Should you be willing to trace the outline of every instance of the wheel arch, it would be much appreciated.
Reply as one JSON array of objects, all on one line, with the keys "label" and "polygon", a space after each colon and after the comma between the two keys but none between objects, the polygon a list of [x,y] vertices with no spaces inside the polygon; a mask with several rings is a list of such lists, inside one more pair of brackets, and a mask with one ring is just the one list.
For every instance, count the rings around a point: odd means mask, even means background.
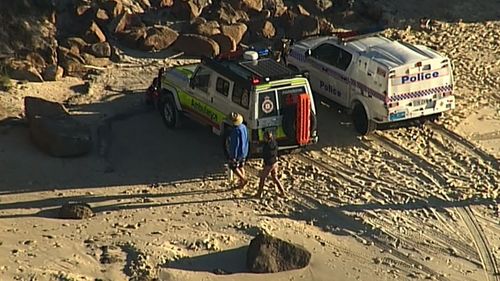
[{"label": "wheel arch", "polygon": [[167,84],[168,85],[162,85],[162,87],[160,93],[160,99],[171,98],[174,100],[176,107],[178,110],[182,110],[182,109],[178,95],[178,92],[176,88],[172,86]]},{"label": "wheel arch", "polygon": [[349,108],[351,113],[353,112],[354,108],[358,105],[359,105],[363,106],[368,119],[370,120],[374,120],[373,119],[372,113],[367,105],[363,100],[355,98],[351,102],[351,104]]}]

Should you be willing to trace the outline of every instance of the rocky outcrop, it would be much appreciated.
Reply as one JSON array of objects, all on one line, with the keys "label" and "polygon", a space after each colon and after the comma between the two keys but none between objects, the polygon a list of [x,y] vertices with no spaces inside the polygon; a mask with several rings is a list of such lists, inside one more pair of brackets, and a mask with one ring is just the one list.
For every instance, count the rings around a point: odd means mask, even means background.
[{"label": "rocky outcrop", "polygon": [[49,154],[56,157],[65,157],[80,156],[90,152],[92,145],[92,141],[90,129],[87,125],[83,124],[70,116],[61,104],[34,97],[26,97],[24,101],[25,103],[25,116],[28,122],[31,138],[38,147]]},{"label": "rocky outcrop", "polygon": [[258,234],[251,242],[247,251],[247,259],[246,263],[249,271],[257,273],[271,273],[304,268],[310,263],[311,253],[302,247],[293,244],[271,236],[266,234]]}]

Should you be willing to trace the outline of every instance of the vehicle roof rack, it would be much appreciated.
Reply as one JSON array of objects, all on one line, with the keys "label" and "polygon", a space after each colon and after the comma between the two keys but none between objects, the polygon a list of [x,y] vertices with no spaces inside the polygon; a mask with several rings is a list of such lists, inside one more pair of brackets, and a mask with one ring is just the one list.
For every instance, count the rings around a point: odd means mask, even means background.
[{"label": "vehicle roof rack", "polygon": [[375,27],[357,30],[357,31],[338,32],[334,32],[334,34],[337,38],[339,41],[339,43],[345,43],[357,40],[375,35],[379,34],[385,30],[384,28],[379,26],[375,26]]},{"label": "vehicle roof rack", "polygon": [[204,58],[205,64],[229,78],[235,80],[242,82],[250,82],[258,80],[259,82],[265,82],[278,79],[287,79],[299,76],[305,76],[306,74],[302,72],[298,72],[289,68],[269,57],[272,52],[268,49],[262,49],[258,50],[252,49],[246,49],[255,51],[259,54],[259,58],[256,60],[246,60],[243,58],[243,54],[246,50],[242,47],[238,47],[235,51],[222,54],[214,58]]}]

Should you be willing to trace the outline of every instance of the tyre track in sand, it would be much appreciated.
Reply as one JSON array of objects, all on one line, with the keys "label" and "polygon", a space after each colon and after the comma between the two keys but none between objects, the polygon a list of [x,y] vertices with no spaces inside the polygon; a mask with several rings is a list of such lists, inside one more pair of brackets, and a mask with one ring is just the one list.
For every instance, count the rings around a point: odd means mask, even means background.
[{"label": "tyre track in sand", "polygon": [[[368,237],[362,237],[372,241],[374,245],[397,258],[413,269],[418,270],[442,281],[451,281],[451,280],[427,266],[410,257],[387,243],[383,236],[387,236],[391,237],[395,235],[387,233],[380,229],[369,229],[369,231],[374,233],[377,235],[372,235]],[[338,176],[346,179],[350,179],[349,175],[344,172],[337,170],[323,162],[301,153],[293,154],[292,157],[304,163],[321,168],[326,171],[332,176]],[[314,207],[319,208],[318,203],[307,196],[296,191],[297,196],[301,197],[301,202],[296,202],[303,205],[308,208]],[[410,241],[402,241],[410,245]],[[370,228],[370,225],[365,225],[365,228]],[[353,234],[358,239],[357,235]],[[354,218],[352,218],[353,222]]]},{"label": "tyre track in sand", "polygon": [[[495,258],[490,249],[489,243],[480,226],[470,206],[459,206],[453,207],[457,212],[466,226],[478,254],[480,258],[482,267],[487,281],[500,281],[500,273]],[[436,179],[436,183],[441,187],[447,187],[448,181],[443,175],[446,170],[441,166],[437,166],[424,157],[420,155],[402,147],[411,147],[398,144],[392,137],[388,137],[387,134],[376,133],[372,136],[379,141],[384,142],[414,160],[419,166],[425,170]],[[479,157],[484,161],[491,163],[488,154],[482,152],[476,148],[470,149],[470,143],[466,142],[463,138],[454,136],[454,134],[448,134],[449,130],[443,130],[435,125],[431,125],[434,131],[448,135],[447,140],[453,142],[457,145],[466,148],[468,152],[473,154],[477,157]],[[454,151],[449,152],[454,154]]]}]

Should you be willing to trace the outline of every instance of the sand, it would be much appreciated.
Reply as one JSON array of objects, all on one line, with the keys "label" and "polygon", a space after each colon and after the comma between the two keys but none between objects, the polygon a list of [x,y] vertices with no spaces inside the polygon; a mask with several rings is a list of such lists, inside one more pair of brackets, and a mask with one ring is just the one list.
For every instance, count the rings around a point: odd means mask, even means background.
[{"label": "sand", "polygon": [[[289,198],[278,198],[270,189],[262,201],[251,197],[257,186],[256,174],[262,163],[258,159],[250,161],[248,171],[253,182],[244,191],[234,192],[225,177],[219,139],[207,128],[189,121],[179,130],[166,130],[157,112],[149,110],[142,104],[142,93],[154,76],[158,66],[188,63],[182,60],[168,61],[124,57],[129,61],[115,64],[93,79],[91,93],[77,92],[82,81],[75,77],[44,84],[22,83],[11,93],[0,93],[0,147],[0,280],[210,280],[499,280],[500,248],[499,172],[500,142],[500,64],[500,21],[471,22],[440,22],[438,30],[429,33],[404,27],[388,32],[407,41],[432,46],[449,55],[455,63],[457,109],[445,115],[438,123],[380,131],[368,137],[357,137],[348,117],[341,109],[325,101],[317,101],[320,121],[320,143],[301,153],[283,156],[280,162],[283,182],[288,190]],[[27,128],[18,118],[22,116],[22,98],[28,94],[66,103],[70,112],[92,126],[97,143],[91,154],[82,158],[60,159],[47,156],[31,143]],[[245,248],[259,230],[306,247],[312,254],[311,264],[304,269],[282,273],[258,275],[248,273],[245,267]],[[67,201],[83,201],[91,205],[96,216],[85,220],[63,220],[57,218],[57,209]],[[97,134],[97,128],[111,119],[109,130]],[[211,272],[219,268],[230,275],[216,275]]]}]

